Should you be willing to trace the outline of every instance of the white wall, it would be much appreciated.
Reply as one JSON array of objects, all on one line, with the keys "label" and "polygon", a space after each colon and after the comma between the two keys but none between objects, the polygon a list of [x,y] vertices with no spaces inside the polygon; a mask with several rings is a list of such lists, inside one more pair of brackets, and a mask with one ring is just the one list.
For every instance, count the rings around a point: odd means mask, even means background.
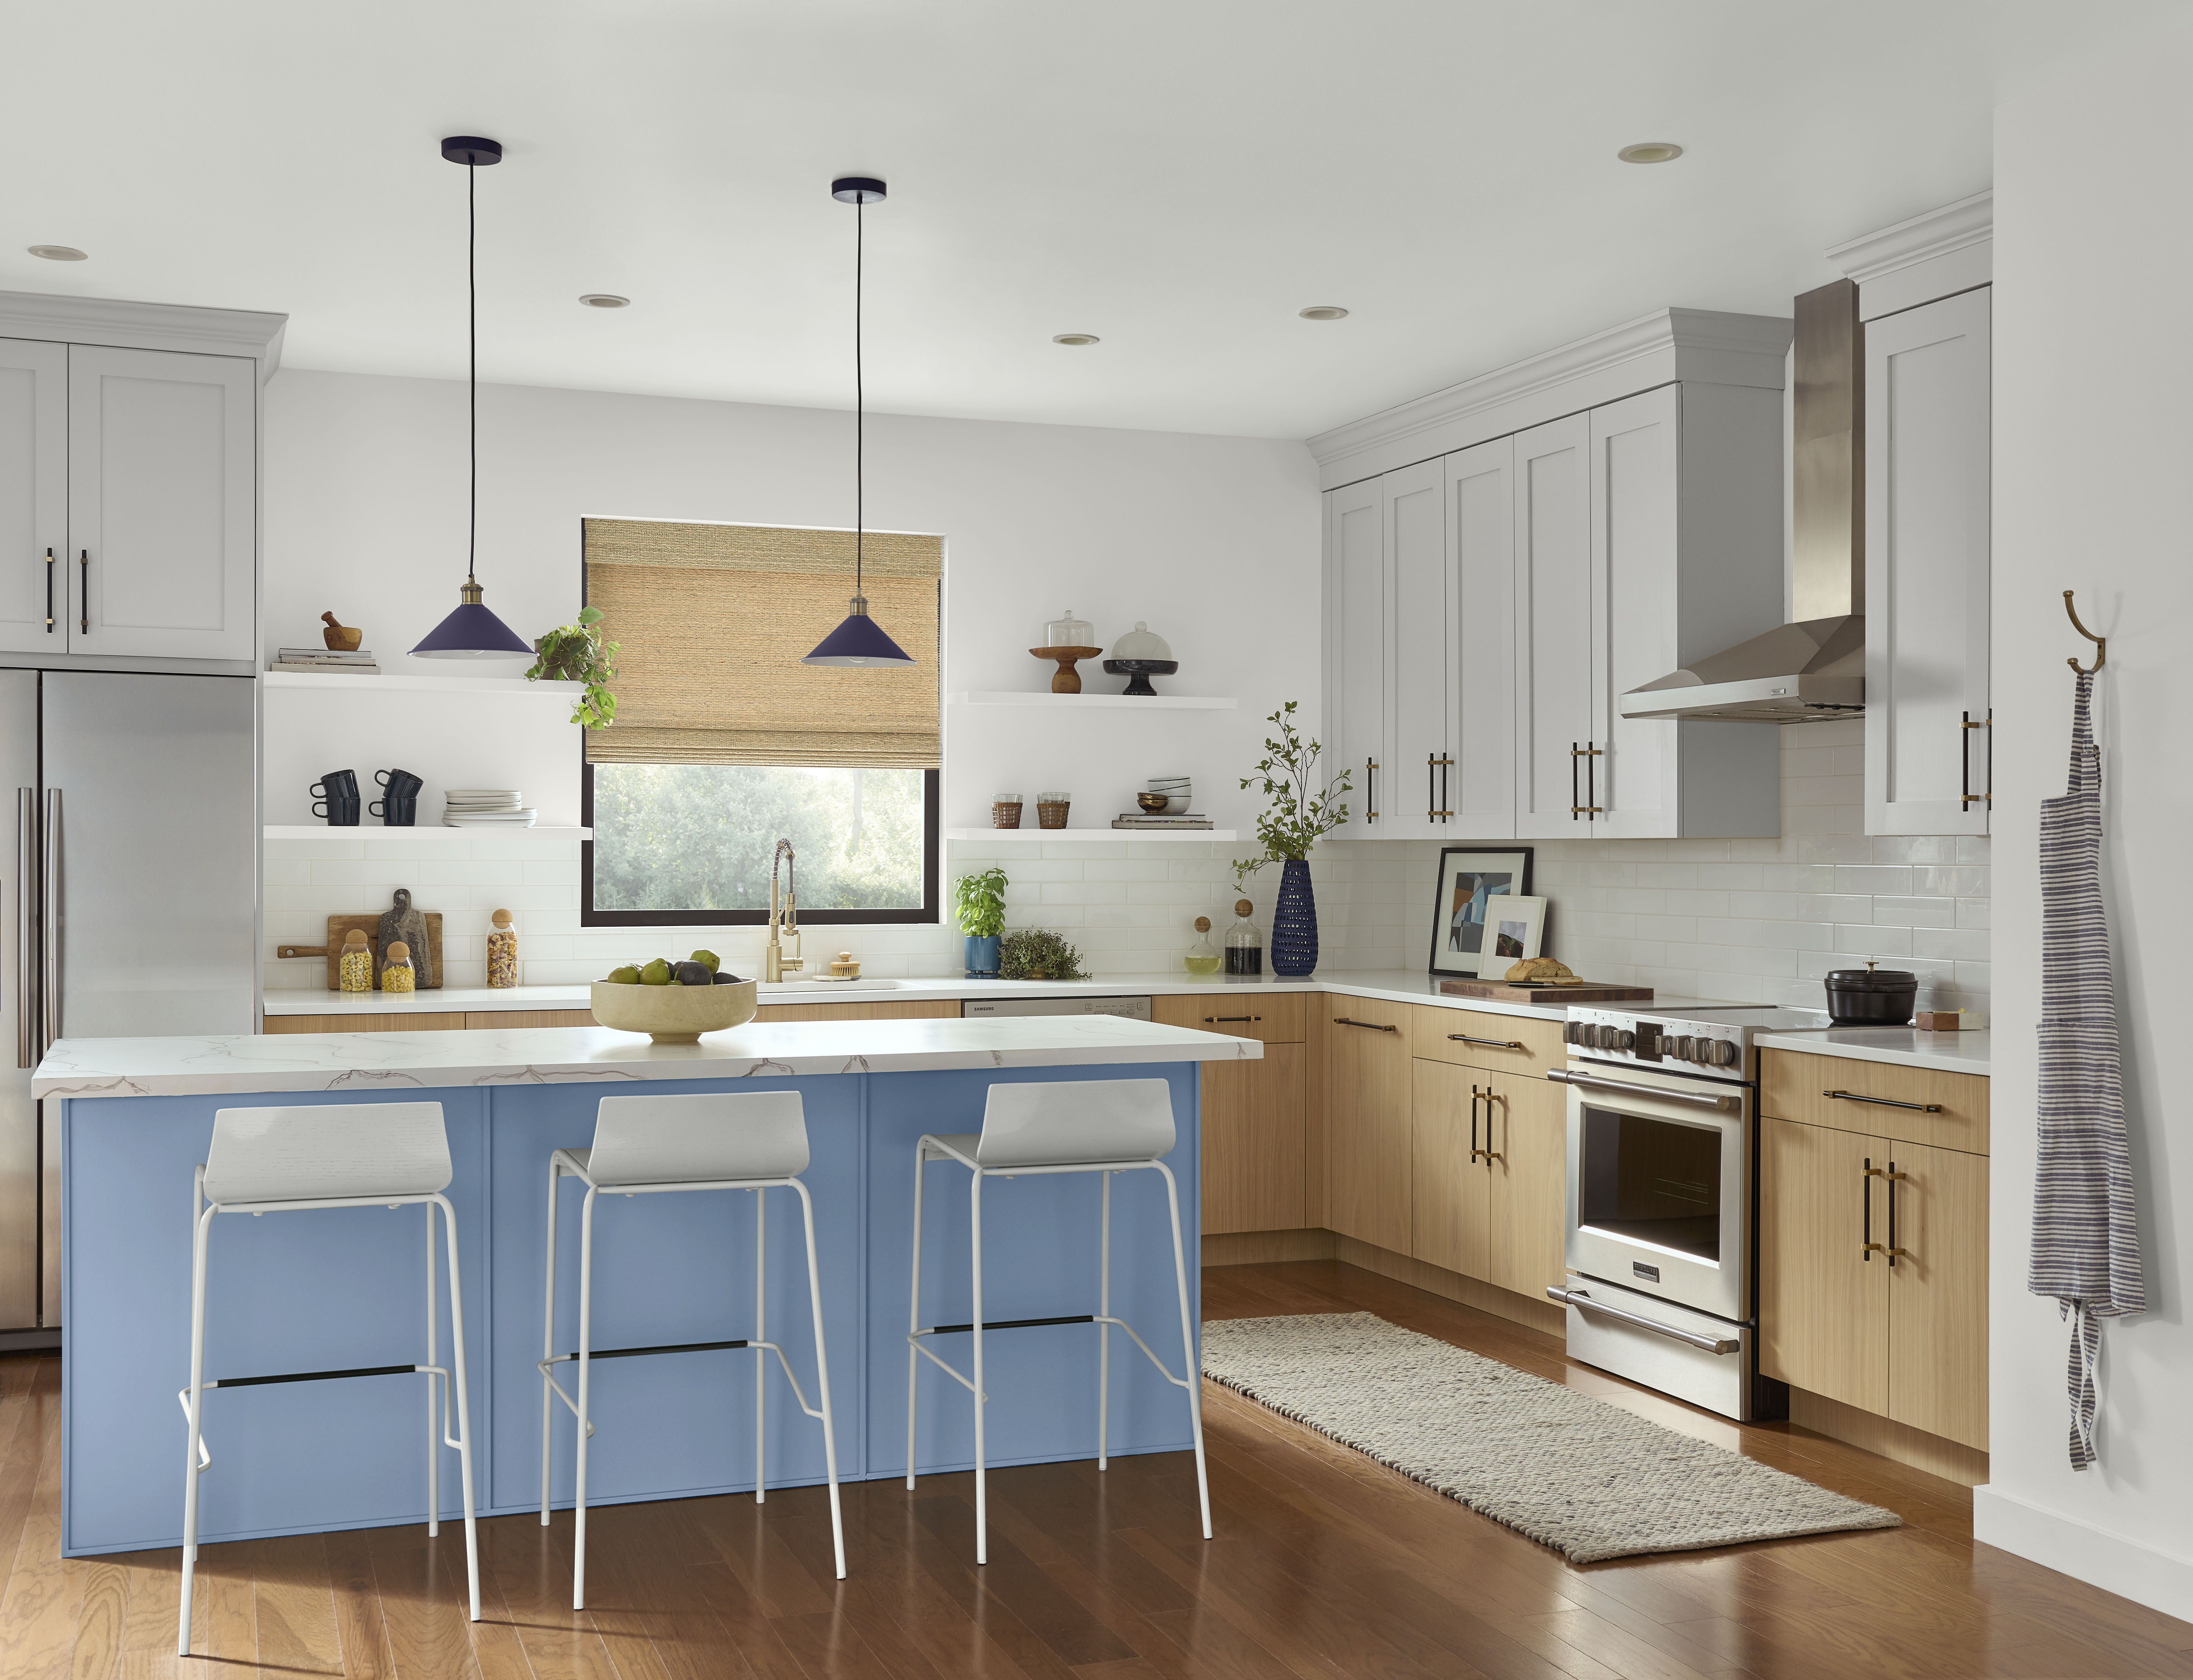
[{"label": "white wall", "polygon": [[[2193,347],[2184,293],[2193,267],[2193,223],[2184,215],[2184,108],[2193,76],[2193,31],[2076,70],[1999,111],[1995,188],[1994,651],[1998,842],[1991,1226],[1991,1483],[1975,1499],[1978,1536],[2178,1615],[2193,1617],[2193,1430],[2186,1426],[2193,1368],[2177,1220],[2193,1207],[2193,1153],[2181,1146],[2193,1075],[2182,1046],[2193,998],[2184,869],[2193,790],[2187,776],[2193,705],[2186,650],[2193,617],[2187,463],[2193,456]],[[2064,791],[2071,683],[2064,657],[2091,653],[2065,621],[2061,592],[2070,587],[2087,623],[2107,634],[2104,886],[2116,951],[2117,995],[2150,1311],[2106,1328],[2100,1467],[2076,1475],[2066,1465],[2065,1331],[2053,1302],[2024,1293],[2034,1147],[2041,922],[2036,863],[2038,800]]]},{"label": "white wall", "polygon": [[[993,793],[1064,788],[1074,795],[1074,824],[1103,827],[1151,775],[1187,772],[1197,780],[1197,805],[1223,827],[1250,828],[1253,810],[1234,782],[1261,754],[1264,714],[1295,697],[1313,729],[1318,695],[1320,502],[1307,450],[1280,441],[872,415],[867,431],[867,517],[875,527],[940,533],[947,539],[944,691],[1046,688],[1051,668],[1030,657],[1045,620],[1072,606],[1108,645],[1140,618],[1168,639],[1182,670],[1159,686],[1239,698],[1237,711],[1096,712],[1065,720],[1033,709],[947,707],[946,826],[982,825]],[[528,638],[578,609],[580,521],[591,514],[846,527],[853,516],[850,413],[489,386],[480,391],[480,577],[489,605]],[[465,557],[465,387],[450,382],[284,370],[268,387],[265,462],[265,647],[317,643],[322,610],[358,626],[389,672],[518,675],[523,663],[455,667],[404,654],[455,604]],[[548,823],[577,821],[578,740],[556,700],[296,692],[267,691],[266,821],[310,823],[306,786],[327,769],[406,767],[427,778],[420,820],[436,823],[446,785],[519,786]],[[885,955],[946,957],[941,946],[905,951],[906,929],[873,939],[850,928],[835,936]],[[1091,689],[1116,689],[1123,680],[1089,670]]]}]

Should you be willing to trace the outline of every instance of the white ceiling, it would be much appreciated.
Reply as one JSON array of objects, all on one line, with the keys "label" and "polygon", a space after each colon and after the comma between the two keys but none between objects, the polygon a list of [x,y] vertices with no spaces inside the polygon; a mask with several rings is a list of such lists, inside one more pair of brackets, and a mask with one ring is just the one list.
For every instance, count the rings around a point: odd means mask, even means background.
[{"label": "white ceiling", "polygon": [[[1993,106],[2082,54],[2193,14],[2184,0],[406,0],[299,4],[295,0],[6,0],[0,19],[12,68],[0,114],[0,287],[288,312],[290,365],[428,376],[462,376],[464,176],[436,147],[449,132],[501,139],[507,161],[480,175],[484,379],[827,407],[850,406],[852,211],[827,196],[834,174],[880,174],[892,197],[868,214],[870,403],[898,412],[1302,437],[1665,304],[1781,313],[1793,293],[1830,278],[1821,248],[1987,186]],[[1617,163],[1618,146],[1673,139],[1688,155],[1656,168]],[[33,242],[81,246],[90,261],[60,265],[24,254]],[[1298,308],[1331,302],[1355,312],[1337,324],[1301,321]],[[627,311],[581,308],[586,290],[629,294]],[[1068,330],[1102,335],[1091,349],[1052,345]]]}]

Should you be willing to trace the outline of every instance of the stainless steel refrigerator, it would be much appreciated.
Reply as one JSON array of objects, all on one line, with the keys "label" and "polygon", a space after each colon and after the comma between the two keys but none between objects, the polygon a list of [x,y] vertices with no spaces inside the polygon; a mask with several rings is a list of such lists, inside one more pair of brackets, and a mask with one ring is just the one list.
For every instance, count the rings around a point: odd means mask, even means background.
[{"label": "stainless steel refrigerator", "polygon": [[0,1348],[54,1340],[61,1323],[59,1114],[43,1115],[29,1094],[32,1068],[57,1038],[255,1033],[259,1004],[255,683],[247,678],[108,672],[0,669],[0,789],[15,789],[15,851],[0,899],[0,1012],[15,1023],[16,1066],[0,1083]]}]

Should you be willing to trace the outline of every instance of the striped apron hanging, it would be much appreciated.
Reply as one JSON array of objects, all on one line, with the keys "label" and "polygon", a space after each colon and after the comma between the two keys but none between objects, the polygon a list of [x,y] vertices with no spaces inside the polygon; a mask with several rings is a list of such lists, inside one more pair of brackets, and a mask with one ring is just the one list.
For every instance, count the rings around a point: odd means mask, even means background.
[{"label": "striped apron hanging", "polygon": [[2101,827],[2100,770],[2089,716],[2093,674],[2081,670],[2076,679],[2067,794],[2041,802],[2040,861],[2043,903],[2042,1006],[2039,1031],[2038,1151],[2028,1290],[2058,1299],[2062,1315],[2072,1322],[2067,1368],[2070,1404],[2069,1459],[2075,1471],[2095,1460],[2096,1373],[2102,1318],[2143,1312],[2145,1304],[2124,1118],[2110,948],[2099,877]]}]

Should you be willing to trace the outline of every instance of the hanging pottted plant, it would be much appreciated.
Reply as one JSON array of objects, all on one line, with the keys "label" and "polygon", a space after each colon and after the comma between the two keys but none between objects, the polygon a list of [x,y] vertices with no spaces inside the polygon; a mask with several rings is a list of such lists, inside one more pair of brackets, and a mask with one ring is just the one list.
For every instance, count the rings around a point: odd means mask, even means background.
[{"label": "hanging pottted plant", "polygon": [[547,631],[535,641],[536,662],[524,674],[529,679],[580,681],[586,685],[584,693],[575,702],[571,721],[588,729],[606,729],[613,725],[617,700],[606,684],[617,674],[612,659],[621,650],[621,644],[603,642],[599,628],[604,614],[593,606],[583,607],[575,622]]}]

